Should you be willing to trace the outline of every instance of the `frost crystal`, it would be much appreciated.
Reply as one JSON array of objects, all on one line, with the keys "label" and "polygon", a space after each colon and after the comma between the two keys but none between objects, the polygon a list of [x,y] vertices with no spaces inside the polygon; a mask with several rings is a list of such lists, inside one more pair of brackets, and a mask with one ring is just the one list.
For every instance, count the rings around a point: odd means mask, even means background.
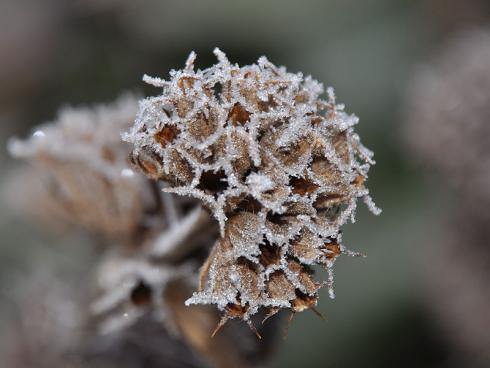
[{"label": "frost crystal", "polygon": [[[353,128],[359,119],[345,112],[342,105],[336,104],[333,88],[327,89],[327,100],[321,99],[324,90],[322,85],[307,75],[287,73],[286,68],[275,66],[264,57],[259,58],[257,64],[241,67],[230,63],[222,51],[214,49],[219,63],[203,71],[194,69],[195,54],[191,53],[183,70],[171,72],[169,81],[145,76],[145,82],[164,89],[162,95],[142,100],[135,125],[122,138],[133,144],[132,163],[150,177],[170,183],[165,191],[199,199],[209,208],[219,224],[221,235],[202,269],[200,288],[186,304],[215,304],[225,312],[223,323],[230,318],[241,318],[247,320],[263,306],[271,316],[283,307],[297,312],[316,306],[318,289],[325,284],[332,288],[332,267],[339,254],[352,254],[341,244],[340,227],[353,218],[358,198],[363,198],[373,212],[379,213],[364,185],[372,161],[372,153],[362,145]],[[329,271],[327,282],[314,281],[310,266],[321,265]]]}]

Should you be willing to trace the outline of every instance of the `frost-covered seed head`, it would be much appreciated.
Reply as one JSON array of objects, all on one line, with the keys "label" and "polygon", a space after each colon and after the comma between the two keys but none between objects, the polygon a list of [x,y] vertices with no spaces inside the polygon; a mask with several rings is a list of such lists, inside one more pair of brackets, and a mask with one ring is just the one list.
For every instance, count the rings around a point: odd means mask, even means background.
[{"label": "frost-covered seed head", "polygon": [[452,39],[444,46],[431,65],[419,69],[412,81],[408,96],[407,122],[404,133],[411,156],[431,169],[435,168],[453,188],[468,206],[476,211],[488,213],[486,209],[490,204],[490,132],[490,29],[481,29],[465,32]]},{"label": "frost-covered seed head", "polygon": [[183,70],[171,72],[169,81],[145,76],[145,81],[164,90],[161,95],[142,100],[135,124],[123,138],[134,145],[131,158],[134,165],[151,178],[165,181],[171,185],[166,191],[199,199],[209,208],[220,225],[221,235],[201,273],[201,289],[186,303],[213,304],[226,311],[224,319],[238,317],[246,320],[264,306],[272,313],[284,307],[300,312],[316,305],[318,289],[325,284],[314,280],[309,266],[322,265],[329,271],[328,286],[332,287],[332,266],[338,255],[349,252],[340,242],[340,227],[354,217],[358,197],[362,198],[374,213],[379,213],[364,186],[372,160],[372,153],[363,146],[353,128],[359,118],[345,113],[343,106],[336,103],[333,89],[327,89],[327,99],[322,99],[323,86],[312,78],[299,73],[293,74],[261,57],[256,64],[242,67],[230,63],[222,51],[214,49],[219,63],[205,70],[194,70],[195,53],[191,53]]},{"label": "frost-covered seed head", "polygon": [[454,341],[456,345],[484,362],[490,361],[490,331],[482,321],[490,321],[490,291],[488,287],[490,254],[488,243],[490,232],[488,226],[490,219],[490,144],[490,29],[480,29],[462,32],[447,42],[430,65],[421,68],[415,73],[408,96],[407,122],[404,130],[409,156],[430,169],[430,174],[436,171],[437,187],[449,183],[451,188],[450,206],[434,249],[436,254],[427,261],[426,269],[428,304],[442,323],[444,334]]},{"label": "frost-covered seed head", "polygon": [[9,143],[10,153],[15,157],[24,159],[34,165],[34,174],[44,183],[36,189],[42,199],[32,198],[31,206],[41,203],[50,205],[44,206],[42,216],[55,217],[59,222],[68,223],[106,237],[126,240],[139,230],[144,215],[148,180],[140,175],[136,175],[129,167],[127,161],[129,146],[121,142],[120,134],[129,127],[137,111],[137,99],[130,95],[124,95],[109,106],[101,105],[91,108],[65,108],[60,111],[57,120],[37,128],[29,139],[25,140],[12,139]]}]

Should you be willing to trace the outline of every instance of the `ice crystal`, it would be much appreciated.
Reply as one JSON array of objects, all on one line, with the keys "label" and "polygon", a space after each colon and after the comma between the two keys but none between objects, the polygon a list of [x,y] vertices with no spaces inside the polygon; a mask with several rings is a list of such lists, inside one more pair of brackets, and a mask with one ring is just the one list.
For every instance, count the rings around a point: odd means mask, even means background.
[{"label": "ice crystal", "polygon": [[[371,152],[363,146],[353,128],[359,118],[345,112],[343,105],[337,104],[333,89],[327,88],[327,99],[320,98],[324,91],[322,84],[300,73],[293,74],[261,57],[256,64],[240,67],[231,63],[219,49],[214,50],[219,62],[206,70],[194,70],[195,53],[191,53],[183,70],[171,71],[169,80],[145,77],[146,82],[163,89],[162,95],[142,100],[135,124],[122,138],[133,144],[131,162],[149,177],[169,183],[165,191],[199,199],[209,208],[219,224],[221,235],[202,269],[200,288],[186,304],[215,304],[225,312],[223,323],[230,318],[248,319],[262,307],[272,314],[284,307],[297,312],[316,306],[319,288],[326,284],[332,289],[332,267],[339,254],[352,254],[341,244],[340,227],[354,217],[358,197],[363,199],[374,213],[379,213],[364,184],[370,167],[374,163]],[[329,271],[327,282],[315,281],[310,268],[319,264]]]}]

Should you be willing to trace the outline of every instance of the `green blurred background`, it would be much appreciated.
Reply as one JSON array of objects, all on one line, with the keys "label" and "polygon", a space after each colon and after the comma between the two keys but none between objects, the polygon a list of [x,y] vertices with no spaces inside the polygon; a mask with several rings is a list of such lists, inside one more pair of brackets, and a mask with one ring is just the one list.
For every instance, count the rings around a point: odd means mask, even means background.
[{"label": "green blurred background", "polygon": [[[404,122],[406,86],[416,66],[430,59],[444,39],[457,30],[486,21],[488,15],[486,1],[398,0],[364,0],[240,1],[218,0],[167,1],[91,0],[70,1],[58,0],[2,0],[0,7],[0,146],[4,148],[9,135],[25,136],[33,126],[53,118],[60,105],[110,101],[127,89],[148,95],[160,92],[140,82],[143,74],[166,77],[170,69],[182,67],[188,53],[193,49],[198,55],[197,66],[203,68],[214,63],[213,48],[217,46],[227,53],[229,59],[242,65],[251,63],[264,54],[275,64],[285,65],[291,72],[301,71],[335,88],[338,100],[362,119],[357,128],[366,146],[375,151],[376,166],[371,170],[368,185],[376,202],[384,211],[380,217],[371,216],[362,205],[355,224],[346,227],[343,242],[352,249],[366,253],[367,259],[341,257],[336,268],[336,299],[330,300],[324,291],[318,308],[326,318],[325,323],[312,313],[299,314],[293,320],[287,339],[281,341],[268,367],[479,367],[478,363],[451,344],[430,306],[430,291],[425,282],[433,253],[431,245],[445,211],[447,194],[443,185],[435,189],[424,181],[421,171],[410,163],[410,154],[405,150],[400,129]],[[33,262],[51,251],[62,252],[57,240],[13,214],[2,202],[0,213],[0,286],[4,296],[17,275],[30,272]],[[15,165],[3,148],[0,152],[2,182]]]}]

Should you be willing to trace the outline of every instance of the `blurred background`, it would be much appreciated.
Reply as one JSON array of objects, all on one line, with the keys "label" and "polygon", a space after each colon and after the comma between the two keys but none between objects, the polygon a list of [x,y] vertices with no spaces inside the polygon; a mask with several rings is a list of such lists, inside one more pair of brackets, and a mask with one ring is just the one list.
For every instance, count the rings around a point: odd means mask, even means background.
[{"label": "blurred background", "polygon": [[[488,297],[474,303],[472,294],[489,294],[490,257],[478,257],[480,285],[469,276],[449,285],[444,284],[461,266],[473,270],[471,259],[462,265],[456,258],[472,251],[467,241],[488,249],[488,237],[484,230],[469,230],[477,241],[457,231],[454,237],[447,229],[467,229],[453,214],[465,211],[458,185],[451,185],[450,174],[438,171],[437,162],[427,167],[423,148],[418,148],[415,133],[435,138],[427,141],[437,155],[438,133],[445,126],[424,125],[424,114],[415,114],[417,101],[425,99],[424,95],[416,96],[421,67],[440,64],[446,43],[464,31],[490,26],[490,5],[489,1],[425,0],[368,0],[238,1],[216,0],[165,1],[93,0],[66,1],[60,0],[2,0],[0,8],[0,136],[1,184],[18,164],[8,157],[5,147],[9,136],[26,136],[34,126],[54,118],[58,107],[111,101],[123,91],[133,91],[148,96],[160,91],[141,82],[143,73],[166,78],[170,69],[180,69],[191,49],[198,53],[197,67],[204,68],[214,63],[213,47],[221,48],[233,63],[250,64],[262,55],[293,72],[301,71],[336,89],[338,101],[346,104],[346,110],[361,117],[357,129],[365,145],[375,152],[376,166],[371,170],[368,185],[377,204],[384,211],[380,217],[371,216],[361,204],[356,224],[346,226],[344,244],[367,255],[366,259],[342,257],[336,265],[336,299],[330,300],[324,291],[318,308],[326,319],[325,323],[312,313],[296,314],[286,340],[280,340],[266,367],[488,367],[490,363],[490,326]],[[3,195],[0,210],[0,323],[7,323],[12,306],[9,298],[19,276],[32,274],[47,259],[54,259],[75,270],[76,262],[63,256],[63,242],[10,210]],[[471,139],[479,139],[481,147],[490,146],[490,136],[477,133],[464,144],[473,146]],[[460,239],[453,256],[447,257],[447,239]],[[490,118],[490,93],[487,88],[487,112],[483,119]],[[488,173],[488,165],[480,169]],[[411,127],[418,124],[417,133]]]}]

